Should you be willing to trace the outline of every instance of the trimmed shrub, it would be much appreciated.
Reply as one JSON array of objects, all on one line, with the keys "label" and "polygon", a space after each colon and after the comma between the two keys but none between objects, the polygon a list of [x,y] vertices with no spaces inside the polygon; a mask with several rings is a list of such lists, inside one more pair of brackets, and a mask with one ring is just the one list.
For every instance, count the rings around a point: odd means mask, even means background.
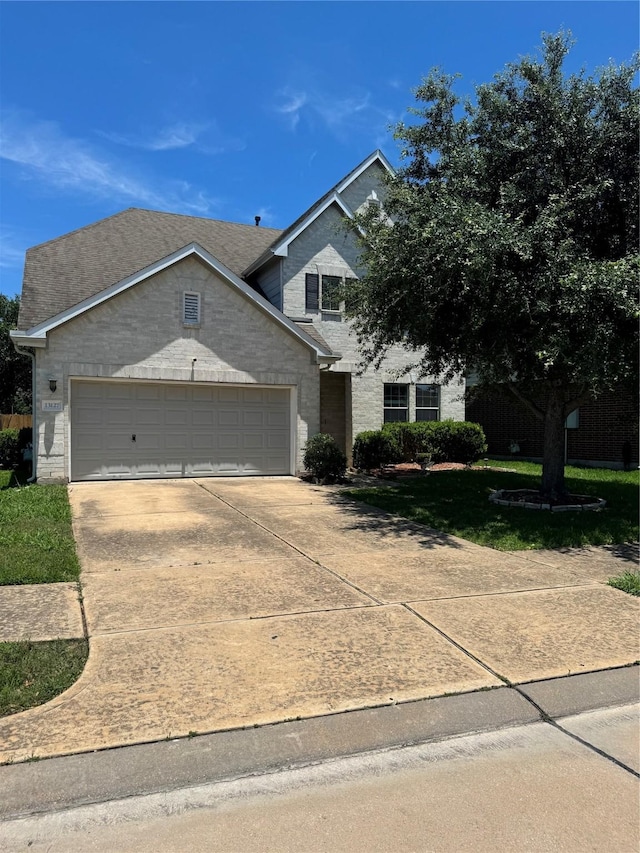
[{"label": "trimmed shrub", "polygon": [[434,462],[461,462],[467,464],[474,462],[486,453],[487,445],[484,433],[480,425],[475,423],[446,420],[439,422],[430,422],[434,428],[431,437],[433,444],[431,451]]},{"label": "trimmed shrub", "polygon": [[20,460],[20,455],[19,440],[20,430],[9,428],[10,429],[0,430],[0,467],[10,469],[16,468]]},{"label": "trimmed shrub", "polygon": [[385,424],[381,432],[392,439],[397,449],[398,455],[396,461],[411,462],[416,461],[419,455],[425,454],[430,455],[433,463],[448,462],[461,462],[467,464],[475,461],[488,451],[485,436],[481,426],[475,423],[447,420],[443,421],[405,422]]},{"label": "trimmed shrub", "polygon": [[317,480],[323,482],[332,482],[343,477],[346,471],[346,456],[339,448],[334,438],[326,434],[319,433],[308,439],[303,452],[303,463],[306,469],[310,471]]},{"label": "trimmed shrub", "polygon": [[382,428],[383,432],[393,437],[399,452],[399,461],[406,462],[414,462],[419,453],[431,454],[433,450],[432,432],[438,422],[425,421],[423,422],[398,422],[385,424]]},{"label": "trimmed shrub", "polygon": [[396,438],[393,434],[380,430],[375,431],[365,431],[357,434],[353,447],[353,461],[355,469],[370,470],[399,460],[401,456],[399,446]]}]

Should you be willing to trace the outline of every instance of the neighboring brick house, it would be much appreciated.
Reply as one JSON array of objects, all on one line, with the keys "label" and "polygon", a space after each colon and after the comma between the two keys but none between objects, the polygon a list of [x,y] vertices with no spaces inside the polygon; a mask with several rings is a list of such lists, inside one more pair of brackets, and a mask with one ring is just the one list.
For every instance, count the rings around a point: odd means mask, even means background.
[{"label": "neighboring brick house", "polygon": [[320,431],[332,434],[348,454],[358,431],[378,428],[386,420],[464,418],[463,380],[440,386],[435,377],[397,376],[410,357],[400,346],[391,351],[380,369],[358,373],[359,352],[339,299],[343,283],[358,276],[356,243],[341,225],[344,217],[383,198],[381,175],[392,167],[378,150],[360,164],[285,231],[132,208],[27,251],[18,331],[10,333],[17,348],[34,359],[34,442],[36,471],[39,481],[195,476],[291,474],[299,471],[306,438]]},{"label": "neighboring brick house", "polygon": [[[569,464],[581,464],[617,468],[638,464],[638,398],[627,390],[620,389],[616,392],[603,392],[596,400],[583,404],[569,421],[569,427],[566,431],[566,459]],[[543,451],[543,424],[527,409],[506,393],[485,392],[473,397],[467,404],[466,413],[467,419],[481,424],[487,437],[488,452],[494,455],[509,456],[512,444],[517,443],[517,456],[535,459],[541,458]]]}]

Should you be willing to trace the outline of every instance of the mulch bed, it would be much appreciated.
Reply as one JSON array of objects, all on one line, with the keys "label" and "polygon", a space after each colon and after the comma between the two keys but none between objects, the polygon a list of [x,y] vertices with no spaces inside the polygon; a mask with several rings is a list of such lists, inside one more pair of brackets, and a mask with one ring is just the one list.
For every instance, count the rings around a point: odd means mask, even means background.
[{"label": "mulch bed", "polygon": [[[423,476],[424,474],[419,463],[399,463],[385,466],[380,469],[374,469],[370,472],[372,475],[387,479],[405,478],[419,476]],[[429,473],[445,471],[460,470],[468,469],[470,467],[462,463],[438,463],[431,465],[428,469]]]}]

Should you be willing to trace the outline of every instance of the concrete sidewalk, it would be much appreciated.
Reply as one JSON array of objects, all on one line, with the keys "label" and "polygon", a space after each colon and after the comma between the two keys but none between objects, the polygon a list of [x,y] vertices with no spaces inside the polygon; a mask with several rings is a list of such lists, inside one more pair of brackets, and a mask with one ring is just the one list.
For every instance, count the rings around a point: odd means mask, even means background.
[{"label": "concrete sidewalk", "polygon": [[[557,717],[553,723],[505,717],[489,726],[487,715],[478,714],[481,698],[515,695],[510,688],[420,702],[413,723],[427,707],[440,719],[430,734],[475,724],[474,734],[435,740],[424,735],[393,744],[391,718],[400,706],[263,728],[76,756],[0,768],[3,791],[0,845],[6,851],[158,851],[305,851],[444,851],[550,850],[636,851],[639,843],[638,750],[638,703],[593,708],[607,696],[610,703],[637,691],[638,683],[629,668],[538,683],[537,690],[547,701],[546,711],[582,703],[591,711]],[[381,748],[365,751],[362,737],[352,737],[368,725],[388,738]],[[361,727],[347,733],[348,752],[339,728],[356,720]]]},{"label": "concrete sidewalk", "polygon": [[638,660],[638,600],[602,584],[624,561],[614,556],[596,561],[573,554],[503,554],[344,501],[332,491],[286,477],[263,480],[221,479],[78,484],[70,488],[90,643],[88,666],[76,685],[46,705],[0,721],[0,761],[15,761],[89,751],[386,706],[399,708],[432,697],[623,666]]}]

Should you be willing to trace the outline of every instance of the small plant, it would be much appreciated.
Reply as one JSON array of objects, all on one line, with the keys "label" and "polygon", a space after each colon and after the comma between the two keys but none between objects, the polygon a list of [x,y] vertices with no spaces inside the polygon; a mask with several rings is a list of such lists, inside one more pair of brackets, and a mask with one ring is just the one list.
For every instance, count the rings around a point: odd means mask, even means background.
[{"label": "small plant", "polygon": [[430,466],[432,462],[432,458],[430,453],[416,453],[416,461],[421,467],[422,471],[427,471]]},{"label": "small plant", "polygon": [[346,471],[346,457],[337,444],[334,438],[327,434],[319,433],[310,438],[307,442],[303,454],[303,463],[305,467],[313,476],[317,482],[330,483],[342,478]]},{"label": "small plant", "polygon": [[634,596],[640,596],[640,575],[638,572],[628,571],[620,575],[609,579],[607,583],[611,586]]}]

